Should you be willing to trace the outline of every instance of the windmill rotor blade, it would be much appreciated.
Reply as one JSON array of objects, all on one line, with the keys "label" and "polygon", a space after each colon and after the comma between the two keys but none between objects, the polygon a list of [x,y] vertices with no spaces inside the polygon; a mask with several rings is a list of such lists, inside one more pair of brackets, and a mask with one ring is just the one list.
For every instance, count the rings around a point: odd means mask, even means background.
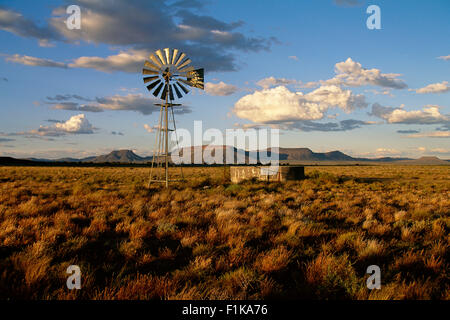
[{"label": "windmill rotor blade", "polygon": [[166,63],[162,53],[161,50],[158,50],[155,52],[156,54],[159,58],[162,64],[163,65],[167,64]]},{"label": "windmill rotor blade", "polygon": [[145,66],[147,68],[155,71],[159,71],[159,67],[155,65],[148,61],[145,61],[144,67]]},{"label": "windmill rotor blade", "polygon": [[158,97],[159,93],[161,90],[164,84],[164,83],[161,82],[158,87],[157,87],[153,93],[154,96]]},{"label": "windmill rotor blade", "polygon": [[158,75],[159,73],[159,72],[151,70],[143,69],[142,73],[145,75]]},{"label": "windmill rotor blade", "polygon": [[160,67],[161,69],[162,65],[158,59],[152,54],[150,54],[149,58],[150,58],[152,62],[158,66],[159,69]]},{"label": "windmill rotor blade", "polygon": [[180,82],[181,81],[177,80],[177,85],[182,89],[185,94],[186,94],[190,91],[184,87]]},{"label": "windmill rotor blade", "polygon": [[175,61],[178,54],[178,49],[174,49],[172,59],[171,64],[175,64]]},{"label": "windmill rotor blade", "polygon": [[164,51],[165,51],[166,61],[169,66],[170,63],[170,59],[171,61],[170,56],[170,50],[169,48],[165,48]]},{"label": "windmill rotor blade", "polygon": [[177,65],[180,64],[182,60],[186,57],[186,54],[185,53],[181,53],[181,55],[180,55],[178,60],[176,64],[175,65],[175,66],[179,66]]},{"label": "windmill rotor blade", "polygon": [[178,71],[179,70],[191,63],[192,62],[189,58],[185,60],[182,64],[177,67]]},{"label": "windmill rotor blade", "polygon": [[173,86],[169,84],[169,96],[171,101],[175,100],[174,99],[173,91],[172,87]]},{"label": "windmill rotor blade", "polygon": [[165,83],[163,91],[161,95],[161,99],[165,100],[167,96],[167,94],[168,88],[167,90],[168,85],[166,84]]},{"label": "windmill rotor blade", "polygon": [[183,96],[182,95],[177,86],[177,83],[174,83],[173,86],[175,90],[176,94],[179,99]]},{"label": "windmill rotor blade", "polygon": [[161,83],[161,80],[157,79],[159,80],[155,81],[149,85],[148,84],[147,88],[150,92],[157,84]]},{"label": "windmill rotor blade", "polygon": [[187,73],[195,70],[194,67],[190,66],[188,66],[180,70],[179,71],[180,74],[185,73],[187,78],[188,74]]},{"label": "windmill rotor blade", "polygon": [[[187,80],[183,79],[179,79],[176,81],[180,81],[184,83],[185,85],[192,86],[192,84]],[[179,83],[181,88],[183,89],[184,92],[183,86]],[[187,93],[186,91],[185,93]]]},{"label": "windmill rotor blade", "polygon": [[145,84],[146,83],[147,83],[153,80],[158,79],[159,79],[159,76],[154,76],[150,77],[144,77],[143,79]]}]

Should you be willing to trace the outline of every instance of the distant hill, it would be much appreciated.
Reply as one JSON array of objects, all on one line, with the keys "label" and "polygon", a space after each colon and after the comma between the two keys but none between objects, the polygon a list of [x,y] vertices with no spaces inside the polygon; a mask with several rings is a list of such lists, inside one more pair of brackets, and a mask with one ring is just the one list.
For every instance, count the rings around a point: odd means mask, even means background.
[{"label": "distant hill", "polygon": [[103,155],[95,157],[86,158],[81,160],[83,162],[106,163],[106,162],[115,163],[119,162],[120,163],[132,163],[143,162],[147,159],[137,155],[132,151],[130,150],[116,150],[118,151],[113,151],[106,155]]},{"label": "distant hill", "polygon": [[334,151],[322,153],[316,153],[311,150],[307,148],[279,148],[278,151],[280,160],[310,161],[355,161],[356,159],[343,153],[339,151]]},{"label": "distant hill", "polygon": [[448,160],[443,160],[433,156],[425,156],[427,157],[422,157],[418,159],[417,159],[398,161],[399,164],[408,164],[427,165],[449,165],[450,163]]},{"label": "distant hill", "polygon": [[368,161],[385,162],[396,162],[404,160],[413,160],[415,159],[408,158],[404,158],[400,157],[396,158],[390,157],[383,157],[379,158],[372,159],[360,158],[356,158],[356,160]]},{"label": "distant hill", "polygon": [[0,165],[8,165],[12,166],[16,165],[20,166],[21,165],[28,165],[33,164],[33,160],[23,159],[18,159],[10,157],[0,157]]},{"label": "distant hill", "polygon": [[[419,159],[385,157],[373,159],[365,158],[355,158],[339,151],[323,152],[325,153],[314,152],[308,148],[279,148],[272,151],[278,153],[281,163],[305,163],[316,162],[331,163],[335,162],[342,163],[389,163],[427,165],[450,165],[450,160],[442,160],[436,157],[423,157]],[[54,160],[29,158],[30,159],[17,159],[9,157],[0,157],[0,165],[25,165],[42,164],[51,165],[54,163],[71,165],[73,163],[90,164],[88,163],[99,164],[117,163],[122,164],[138,164],[143,165],[152,161],[152,157],[143,157],[136,154],[131,150],[115,150],[106,155],[94,156],[80,159],[72,158],[63,158]],[[224,162],[227,154],[233,153],[235,159],[244,157],[247,164],[249,159],[256,157],[255,152],[250,152],[228,146],[215,146],[216,150],[222,149]],[[181,156],[186,152],[191,154],[191,162],[194,163],[194,154],[201,154],[207,146],[194,146],[196,147],[182,148]],[[268,156],[271,156],[271,149],[267,149]],[[215,151],[212,151],[212,156],[215,157]],[[207,161],[206,157],[202,160]]]}]

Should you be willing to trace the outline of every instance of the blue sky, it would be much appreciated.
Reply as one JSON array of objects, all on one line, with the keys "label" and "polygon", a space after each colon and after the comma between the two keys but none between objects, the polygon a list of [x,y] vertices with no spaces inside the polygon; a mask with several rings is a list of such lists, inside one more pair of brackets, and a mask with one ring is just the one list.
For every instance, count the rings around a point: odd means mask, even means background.
[{"label": "blue sky", "polygon": [[[79,157],[101,154],[117,149],[132,149],[142,155],[150,155],[154,141],[154,132],[148,132],[143,125],[154,126],[159,116],[153,106],[154,100],[143,84],[140,71],[147,54],[156,49],[170,47],[185,51],[197,67],[206,67],[205,92],[195,89],[180,101],[191,111],[176,116],[178,127],[192,130],[194,120],[202,120],[204,128],[276,127],[281,129],[280,145],[286,147],[308,147],[315,151],[340,150],[354,156],[379,157],[383,156],[414,157],[429,155],[450,159],[450,71],[450,1],[383,1],[327,0],[309,1],[289,0],[229,1],[162,0],[46,1],[2,0],[0,8],[0,155],[20,157]],[[64,22],[67,17],[65,9],[72,3],[81,7],[81,30],[68,30]],[[381,30],[368,30],[366,8],[372,4],[379,5],[381,12]]]}]

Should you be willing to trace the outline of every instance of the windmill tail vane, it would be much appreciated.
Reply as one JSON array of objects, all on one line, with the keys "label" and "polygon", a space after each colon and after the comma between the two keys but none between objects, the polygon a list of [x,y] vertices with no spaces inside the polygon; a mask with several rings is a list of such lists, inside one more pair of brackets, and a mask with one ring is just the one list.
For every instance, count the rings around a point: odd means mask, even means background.
[{"label": "windmill tail vane", "polygon": [[[158,126],[158,130],[155,141],[155,150],[153,153],[149,187],[151,182],[163,182],[167,188],[170,181],[178,181],[180,180],[169,179],[169,154],[168,135],[169,131],[176,131],[176,126],[174,116],[173,107],[182,105],[172,103],[176,98],[179,99],[190,92],[189,88],[196,88],[204,90],[204,68],[196,69],[190,65],[192,61],[182,52],[177,49],[164,48],[166,49],[160,49],[149,55],[149,60],[146,60],[142,71],[144,83],[149,91],[157,98],[162,99],[164,103],[154,104],[160,106],[160,113]],[[170,115],[172,119],[173,128],[169,128],[169,119]],[[180,166],[181,174],[181,180],[184,180],[182,169]],[[154,167],[157,172],[155,178],[153,174]],[[164,169],[164,179],[162,179],[162,169]],[[177,145],[178,148],[178,137],[176,137]]]}]

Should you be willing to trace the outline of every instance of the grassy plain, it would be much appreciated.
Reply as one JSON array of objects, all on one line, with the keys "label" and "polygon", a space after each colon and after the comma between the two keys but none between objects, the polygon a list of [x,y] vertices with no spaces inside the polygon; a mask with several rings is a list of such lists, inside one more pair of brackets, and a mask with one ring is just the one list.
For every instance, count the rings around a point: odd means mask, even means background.
[{"label": "grassy plain", "polygon": [[[376,166],[327,166],[306,168],[307,180],[282,183],[270,183],[251,181],[235,184],[225,181],[223,168],[184,168],[189,181],[172,186],[167,190],[159,186],[146,187],[149,172],[148,168],[112,168],[0,167],[0,299],[340,299],[450,299],[449,263],[450,195],[450,166],[414,166],[380,165]],[[69,291],[66,286],[68,265],[78,265],[81,269],[82,289]],[[367,267],[374,264],[381,268],[381,289],[370,290],[366,288]]]}]

